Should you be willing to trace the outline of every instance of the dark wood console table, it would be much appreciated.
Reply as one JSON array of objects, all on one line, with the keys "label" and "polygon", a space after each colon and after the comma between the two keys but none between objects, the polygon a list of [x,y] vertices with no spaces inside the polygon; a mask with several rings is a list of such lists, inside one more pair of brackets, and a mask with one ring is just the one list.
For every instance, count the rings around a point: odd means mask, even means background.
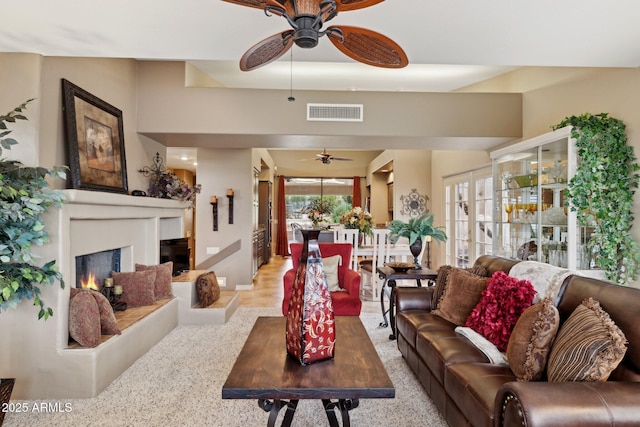
[{"label": "dark wood console table", "polygon": [[[421,280],[427,280],[432,283],[437,277],[437,272],[430,269],[411,269],[405,272],[397,272],[391,267],[384,266],[376,268],[379,276],[384,282],[380,294],[380,298],[383,321],[379,326],[387,327],[390,323],[392,332],[388,339],[396,339],[395,316],[395,289],[397,280],[416,280],[418,288],[422,286]],[[389,308],[385,310],[385,304],[384,300],[385,296],[389,299]],[[387,313],[389,313],[389,321],[387,321]]]},{"label": "dark wood console table", "polygon": [[299,399],[317,399],[322,401],[330,426],[339,427],[335,410],[340,410],[343,426],[350,426],[349,410],[357,408],[360,398],[395,398],[395,389],[360,319],[354,316],[340,316],[336,319],[336,336],[335,355],[333,359],[303,366],[286,354],[285,329],[286,319],[282,317],[259,317],[256,322],[222,389],[222,399],[257,399],[259,407],[269,414],[267,426],[274,426],[280,409],[287,408],[281,425],[290,427]]}]

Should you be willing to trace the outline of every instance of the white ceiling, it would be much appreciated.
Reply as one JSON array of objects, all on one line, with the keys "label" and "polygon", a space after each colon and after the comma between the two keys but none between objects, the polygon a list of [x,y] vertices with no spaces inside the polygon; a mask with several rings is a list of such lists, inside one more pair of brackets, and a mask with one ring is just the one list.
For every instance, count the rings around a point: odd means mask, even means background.
[{"label": "white ceiling", "polygon": [[288,52],[280,60],[252,72],[240,72],[238,60],[248,48],[264,38],[289,28],[283,17],[268,17],[260,10],[217,0],[113,0],[106,2],[79,0],[30,0],[12,2],[3,6],[0,30],[0,52],[26,52],[52,56],[132,58],[143,60],[177,60],[189,62],[208,74],[219,86],[303,90],[446,91],[453,91],[521,67],[640,67],[640,0],[603,0],[387,0],[368,8],[340,13],[330,24],[359,26],[382,33],[397,42],[407,53],[410,65],[402,70],[380,69],[357,63],[342,54],[327,40],[321,39],[316,49],[293,48],[293,63]]},{"label": "white ceiling", "polygon": [[[382,33],[399,43],[407,53],[411,65],[401,70],[382,70],[357,63],[342,54],[327,40],[321,39],[318,47],[307,50],[294,47],[293,88],[304,89],[421,91],[449,91],[519,67],[528,66],[595,67],[640,67],[640,26],[636,23],[640,12],[640,2],[636,0],[456,0],[387,0],[368,8],[340,13],[330,24],[360,26]],[[37,52],[47,56],[112,57],[121,58],[187,60],[211,74],[220,84],[232,87],[264,87],[289,89],[291,68],[289,53],[278,62],[248,73],[241,73],[237,66],[240,57],[250,46],[271,35],[289,28],[283,17],[268,17],[259,9],[240,6],[219,0],[114,0],[107,2],[75,0],[31,0],[13,2],[3,8],[0,30],[0,52]]]}]

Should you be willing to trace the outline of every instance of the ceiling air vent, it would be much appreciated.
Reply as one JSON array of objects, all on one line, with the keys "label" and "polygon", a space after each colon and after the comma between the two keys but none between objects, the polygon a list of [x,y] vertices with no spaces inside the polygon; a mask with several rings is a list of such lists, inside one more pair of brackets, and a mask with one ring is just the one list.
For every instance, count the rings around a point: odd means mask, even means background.
[{"label": "ceiling air vent", "polygon": [[321,104],[307,103],[307,121],[332,121],[363,122],[363,104]]}]

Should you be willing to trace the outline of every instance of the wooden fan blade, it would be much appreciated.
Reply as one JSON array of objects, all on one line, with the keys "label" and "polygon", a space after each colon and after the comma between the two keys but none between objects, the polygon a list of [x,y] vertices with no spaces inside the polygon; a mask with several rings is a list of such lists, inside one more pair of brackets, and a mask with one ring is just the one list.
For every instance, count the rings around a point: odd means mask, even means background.
[{"label": "wooden fan blade", "polygon": [[332,157],[329,159],[333,160],[342,161],[352,161],[354,160],[350,158],[336,157]]},{"label": "wooden fan blade", "polygon": [[350,10],[354,10],[369,7],[385,0],[335,0],[337,5],[338,12],[346,11]]},{"label": "wooden fan blade", "polygon": [[280,1],[276,0],[222,0],[227,2],[243,6],[251,7],[260,9],[264,9],[265,7],[269,6],[282,9],[286,11],[292,17],[295,13],[293,6],[290,0],[284,0]]},{"label": "wooden fan blade", "polygon": [[240,61],[240,69],[243,71],[250,71],[265,65],[277,59],[290,49],[293,43],[293,30],[286,31],[273,35],[261,41],[249,49],[242,57]]},{"label": "wooden fan blade", "polygon": [[[349,26],[332,26],[327,29],[327,34],[332,43],[343,53],[355,60],[369,65],[388,68],[402,68],[408,65],[408,59],[405,52],[399,45],[389,38],[379,33],[367,29]],[[344,37],[343,40],[336,35],[337,31],[331,34],[332,28],[341,31]]]}]

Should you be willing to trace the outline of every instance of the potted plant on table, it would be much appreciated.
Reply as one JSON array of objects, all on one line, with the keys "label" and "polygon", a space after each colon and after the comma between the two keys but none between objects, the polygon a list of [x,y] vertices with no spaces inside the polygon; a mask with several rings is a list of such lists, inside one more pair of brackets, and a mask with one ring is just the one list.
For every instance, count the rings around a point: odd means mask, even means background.
[{"label": "potted plant on table", "polygon": [[409,219],[406,223],[400,220],[395,220],[390,223],[388,227],[390,231],[390,238],[392,243],[396,243],[400,237],[406,237],[409,241],[409,247],[411,252],[414,257],[415,268],[420,268],[418,258],[422,250],[422,239],[428,236],[439,242],[445,242],[447,239],[446,233],[443,231],[443,227],[433,226],[434,218],[431,213],[427,212],[418,217]]}]

